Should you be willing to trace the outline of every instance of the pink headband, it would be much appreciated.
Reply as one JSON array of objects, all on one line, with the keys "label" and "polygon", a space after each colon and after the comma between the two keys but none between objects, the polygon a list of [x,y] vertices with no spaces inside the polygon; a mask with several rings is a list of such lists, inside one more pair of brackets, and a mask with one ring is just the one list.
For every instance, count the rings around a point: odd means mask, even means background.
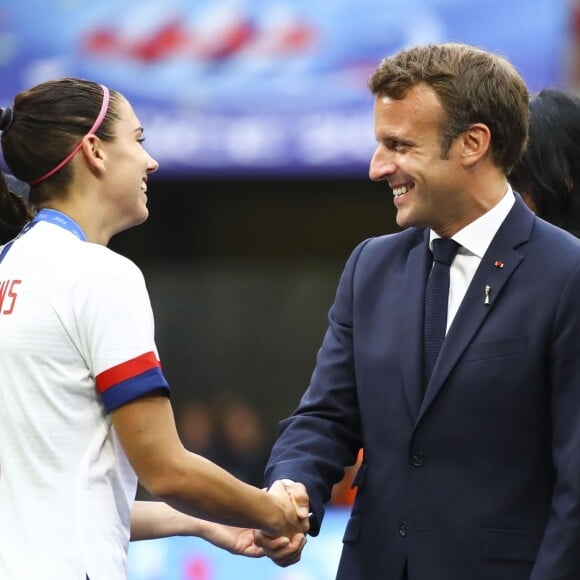
[{"label": "pink headband", "polygon": [[[103,85],[100,85],[103,90],[103,99],[100,111],[93,125],[85,136],[93,134],[100,126],[107,112],[109,103],[109,91],[107,87]],[[40,177],[30,182],[29,185],[33,186],[45,180],[57,172],[71,160],[81,148],[82,144],[82,139],[68,156],[63,159],[57,166]]]}]

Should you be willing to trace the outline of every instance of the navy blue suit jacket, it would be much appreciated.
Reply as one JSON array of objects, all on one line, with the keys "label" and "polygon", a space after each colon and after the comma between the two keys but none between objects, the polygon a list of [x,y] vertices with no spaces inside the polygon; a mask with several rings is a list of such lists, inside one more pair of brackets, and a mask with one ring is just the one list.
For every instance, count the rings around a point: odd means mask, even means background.
[{"label": "navy blue suit jacket", "polygon": [[[427,231],[414,228],[365,241],[356,248],[346,264],[329,317],[329,324],[310,384],[295,414],[283,422],[266,471],[267,482],[286,477],[305,483],[316,519],[320,522],[333,485],[342,478],[344,465],[354,464],[358,448],[364,447],[364,462],[356,478],[358,492],[345,533],[338,577],[343,580],[400,580],[406,561],[410,580],[580,580],[580,242],[567,233],[533,216],[519,197],[483,258],[449,331],[424,397],[422,393],[422,336],[425,281],[430,263]],[[490,286],[490,304],[485,304],[485,286]]]}]

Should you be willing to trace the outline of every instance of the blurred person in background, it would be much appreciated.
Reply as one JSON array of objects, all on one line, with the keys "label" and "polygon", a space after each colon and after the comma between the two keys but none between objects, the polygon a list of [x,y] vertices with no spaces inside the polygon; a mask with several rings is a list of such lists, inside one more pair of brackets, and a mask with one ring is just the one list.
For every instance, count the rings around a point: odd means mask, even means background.
[{"label": "blurred person in background", "polygon": [[357,459],[355,464],[344,467],[344,475],[342,479],[333,486],[329,503],[334,506],[339,507],[352,506],[356,497],[356,492],[357,488],[356,483],[356,475],[363,462],[364,450],[360,449],[357,455]]},{"label": "blurred person in background", "polygon": [[269,446],[266,441],[265,431],[262,419],[257,409],[247,401],[237,396],[229,395],[217,398],[216,405],[217,417],[219,428],[216,441],[215,462],[243,481],[259,487],[264,487],[264,471],[269,454]]},{"label": "blurred person in background", "polygon": [[521,159],[514,167],[509,176],[510,182],[516,191],[521,194],[527,205],[540,217],[580,237],[580,98],[574,93],[558,89],[545,89],[530,98],[529,142],[526,151]]},{"label": "blurred person in background", "polygon": [[176,406],[176,423],[178,432],[181,440],[186,449],[210,459],[215,462],[216,458],[217,448],[218,431],[216,415],[212,404],[204,401],[193,399],[189,399]]},{"label": "blurred person in background", "polygon": [[[377,147],[368,169],[372,180],[385,182],[395,201],[397,223],[405,231],[362,241],[346,263],[329,316],[329,324],[309,386],[292,416],[283,421],[266,470],[266,484],[282,481],[298,503],[313,511],[310,534],[317,535],[333,486],[363,447],[365,456],[354,480],[358,490],[344,536],[337,578],[341,580],[559,580],[580,578],[580,452],[580,242],[563,230],[538,218],[512,190],[507,177],[525,150],[528,134],[528,91],[522,78],[506,59],[474,47],[453,43],[412,47],[384,60],[371,77]],[[440,330],[438,349],[430,350],[434,326],[427,325],[431,281],[447,269],[447,288],[438,289]],[[274,548],[265,534],[256,531],[256,541],[283,567],[296,559],[290,546]],[[433,257],[443,245],[450,251],[447,256]]]},{"label": "blurred person in background", "polygon": [[4,244],[18,235],[21,229],[30,221],[31,217],[27,203],[27,199],[29,194],[29,187],[24,183],[16,179],[11,175],[7,174],[0,177],[0,183],[3,193],[0,197],[0,245]]},{"label": "blurred person in background", "polygon": [[[202,456],[223,467],[216,459],[217,431],[215,415],[212,405],[195,399],[191,399],[174,405],[177,431],[182,443],[187,450]],[[135,497],[140,500],[151,500],[155,498],[139,483]]]},{"label": "blurred person in background", "polygon": [[[159,166],[143,147],[143,129],[129,102],[119,93],[93,82],[77,79],[62,79],[43,83],[16,95],[13,106],[0,109],[1,145],[6,164],[17,179],[28,184],[31,212],[0,178],[1,235],[19,234],[0,248],[0,578],[64,580],[126,578],[128,540],[194,532],[238,553],[257,554],[249,527],[284,537],[281,544],[302,543],[309,524],[305,512],[300,519],[282,483],[267,492],[244,483],[202,456],[186,450],[179,439],[169,397],[169,387],[161,369],[155,341],[152,310],[142,273],[134,263],[106,248],[112,236],[147,220],[147,179]],[[155,497],[165,501],[140,504],[134,504],[137,479]],[[242,528],[228,530],[181,517],[176,512]]]}]

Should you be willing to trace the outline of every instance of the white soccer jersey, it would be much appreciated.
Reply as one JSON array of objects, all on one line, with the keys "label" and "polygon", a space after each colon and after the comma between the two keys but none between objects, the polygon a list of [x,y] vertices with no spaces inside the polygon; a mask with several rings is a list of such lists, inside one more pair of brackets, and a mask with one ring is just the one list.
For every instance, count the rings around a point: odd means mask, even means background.
[{"label": "white soccer jersey", "polygon": [[62,226],[40,221],[14,242],[0,263],[0,580],[86,580],[119,580],[126,577],[126,560],[130,529],[130,513],[136,490],[136,477],[113,431],[108,412],[157,388],[169,390],[158,360],[150,302],[141,271],[129,260],[100,245],[84,242]]}]

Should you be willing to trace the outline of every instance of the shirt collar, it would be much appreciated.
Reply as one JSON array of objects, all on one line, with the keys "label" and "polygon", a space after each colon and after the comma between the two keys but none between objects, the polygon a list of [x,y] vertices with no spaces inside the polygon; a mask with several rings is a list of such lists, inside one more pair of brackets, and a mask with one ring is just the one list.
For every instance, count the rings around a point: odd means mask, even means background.
[{"label": "shirt collar", "polygon": [[[506,192],[500,201],[492,208],[480,217],[463,228],[451,237],[461,245],[459,252],[463,253],[467,252],[473,254],[482,259],[490,244],[515,202],[515,197],[511,186],[508,184]],[[429,244],[431,249],[433,239],[441,237],[431,230]]]}]

